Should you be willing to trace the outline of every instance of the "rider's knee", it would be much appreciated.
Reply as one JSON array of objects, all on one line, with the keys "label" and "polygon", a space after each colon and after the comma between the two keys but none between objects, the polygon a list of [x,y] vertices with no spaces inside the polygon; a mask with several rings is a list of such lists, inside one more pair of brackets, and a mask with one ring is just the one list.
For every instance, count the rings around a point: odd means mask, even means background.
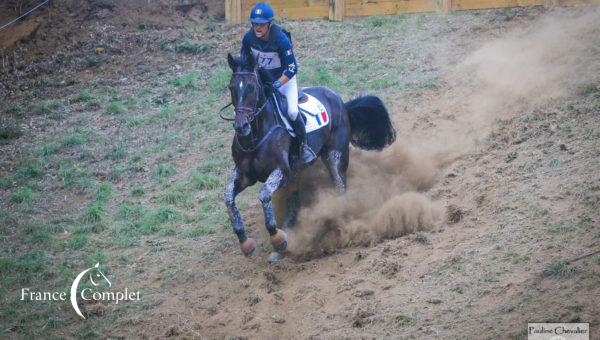
[{"label": "rider's knee", "polygon": [[299,113],[298,110],[288,110],[288,118],[289,116],[290,120],[295,121],[298,116]]}]

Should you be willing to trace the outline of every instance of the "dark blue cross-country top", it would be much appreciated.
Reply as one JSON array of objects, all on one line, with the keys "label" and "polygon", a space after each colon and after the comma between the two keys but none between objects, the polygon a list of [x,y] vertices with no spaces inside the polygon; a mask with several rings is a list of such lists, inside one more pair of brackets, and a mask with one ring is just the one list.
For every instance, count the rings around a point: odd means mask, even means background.
[{"label": "dark blue cross-country top", "polygon": [[243,65],[248,67],[252,58],[256,64],[263,67],[272,78],[271,80],[276,80],[284,73],[290,80],[297,72],[297,65],[291,41],[280,26],[273,24],[270,31],[269,40],[267,41],[257,38],[252,27],[247,31],[242,40],[241,59]]}]

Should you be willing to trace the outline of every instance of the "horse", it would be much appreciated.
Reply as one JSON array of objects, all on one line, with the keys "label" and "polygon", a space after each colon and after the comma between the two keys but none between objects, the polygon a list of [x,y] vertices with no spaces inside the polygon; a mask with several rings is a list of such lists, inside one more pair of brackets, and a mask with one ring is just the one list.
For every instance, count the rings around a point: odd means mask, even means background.
[{"label": "horse", "polygon": [[[246,188],[258,182],[263,183],[259,195],[265,219],[265,224],[274,251],[269,256],[269,262],[277,262],[285,256],[288,239],[286,231],[294,225],[299,209],[299,191],[294,191],[290,196],[284,222],[278,227],[272,204],[273,193],[291,182],[297,172],[308,165],[303,165],[295,150],[297,143],[285,127],[277,110],[279,105],[273,97],[277,92],[268,81],[264,81],[264,72],[256,65],[241,65],[239,56],[234,56],[229,53],[227,57],[232,73],[228,88],[231,94],[231,103],[234,107],[233,127],[235,131],[231,148],[231,152],[234,163],[230,181],[225,190],[224,201],[227,208],[233,230],[237,236],[242,253],[247,256],[253,255],[257,244],[255,240],[246,236],[243,220],[235,202],[236,196]],[[334,91],[326,87],[315,86],[302,88],[303,92],[317,99],[322,105],[326,112],[330,113],[329,124],[318,130],[308,133],[307,142],[326,167],[337,192],[343,194],[346,189],[347,171],[349,163],[349,144],[364,150],[381,150],[395,141],[396,133],[384,103],[377,96],[360,96],[345,103]],[[287,110],[283,107],[282,111],[286,114]]]}]

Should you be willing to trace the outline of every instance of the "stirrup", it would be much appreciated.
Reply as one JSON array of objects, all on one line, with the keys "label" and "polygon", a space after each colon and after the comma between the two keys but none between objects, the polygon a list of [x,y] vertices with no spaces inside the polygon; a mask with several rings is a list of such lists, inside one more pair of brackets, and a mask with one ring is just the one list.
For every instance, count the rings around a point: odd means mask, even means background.
[{"label": "stirrup", "polygon": [[316,155],[312,149],[305,143],[303,143],[301,147],[302,151],[302,158],[303,162],[309,164],[313,162],[316,159]]}]

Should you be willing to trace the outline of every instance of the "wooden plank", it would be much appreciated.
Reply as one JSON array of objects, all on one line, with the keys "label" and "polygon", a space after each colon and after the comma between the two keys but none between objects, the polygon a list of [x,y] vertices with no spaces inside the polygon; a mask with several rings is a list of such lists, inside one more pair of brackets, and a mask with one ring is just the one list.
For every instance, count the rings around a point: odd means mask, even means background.
[{"label": "wooden plank", "polygon": [[438,11],[444,13],[449,13],[452,9],[452,0],[438,0]]},{"label": "wooden plank", "polygon": [[285,8],[277,9],[277,15],[279,18],[300,19],[323,18],[328,18],[329,12],[329,5],[325,6],[320,6],[300,8]]},{"label": "wooden plank", "polygon": [[561,6],[572,6],[583,5],[600,4],[600,0],[556,0],[557,4]]},{"label": "wooden plank", "polygon": [[241,0],[226,0],[225,3],[225,10],[226,22],[228,23],[237,24],[242,22],[242,7]]},{"label": "wooden plank", "polygon": [[362,4],[346,5],[346,16],[358,16],[379,15],[403,13],[433,12],[438,9],[437,0],[396,0],[398,1],[377,2],[379,3],[371,2],[366,2]]},{"label": "wooden plank", "polygon": [[345,0],[330,0],[329,3],[329,20],[336,21],[343,21],[345,12]]},{"label": "wooden plank", "polygon": [[[446,13],[453,10],[464,10],[513,7],[540,6],[600,4],[600,0],[271,0],[270,4],[274,7],[277,18],[301,19],[320,18],[329,18],[333,20],[342,20],[347,16],[361,16],[442,11]],[[225,0],[227,22],[241,22],[248,15],[250,10],[259,0]]]},{"label": "wooden plank", "polygon": [[515,7],[536,6],[540,6],[545,4],[545,0],[454,0],[453,7],[454,10],[466,10],[477,9],[496,8]]},{"label": "wooden plank", "polygon": [[[329,0],[278,0],[269,2],[274,9],[276,18],[302,19],[321,18],[327,18],[329,14]],[[250,11],[257,1],[251,0],[253,1],[244,0],[242,3],[242,12],[244,17],[249,16]],[[306,6],[307,1],[312,6]]]},{"label": "wooden plank", "polygon": [[[303,8],[317,6],[329,6],[329,0],[272,0],[267,2],[274,8]],[[243,7],[248,9],[248,11],[257,3],[262,1],[258,0],[241,0]]]}]

